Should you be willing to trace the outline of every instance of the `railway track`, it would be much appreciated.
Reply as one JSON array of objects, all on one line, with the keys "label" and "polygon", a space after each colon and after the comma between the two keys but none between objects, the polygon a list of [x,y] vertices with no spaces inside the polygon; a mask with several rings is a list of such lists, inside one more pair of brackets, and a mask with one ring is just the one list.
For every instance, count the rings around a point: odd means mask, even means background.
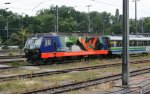
[{"label": "railway track", "polygon": [[[95,66],[83,67],[78,68],[66,69],[53,71],[43,72],[38,73],[28,74],[16,75],[12,76],[0,77],[0,81],[9,81],[14,80],[20,78],[33,78],[37,77],[46,76],[57,74],[70,73],[68,72],[79,71],[84,71],[98,69],[103,68],[114,67],[119,66],[122,64],[120,63],[115,63],[117,64],[113,64],[99,65]],[[130,62],[133,64],[145,63],[150,62],[150,60],[141,60],[143,61],[138,61]]]},{"label": "railway track", "polygon": [[22,55],[18,55],[10,56],[6,55],[8,56],[0,56],[0,59],[9,59],[20,58],[24,58],[26,56]]},{"label": "railway track", "polygon": [[26,60],[26,58],[18,58],[14,59],[2,59],[0,60],[0,64],[4,64],[11,63],[16,61],[21,62]]},{"label": "railway track", "polygon": [[[67,92],[73,90],[75,90],[91,86],[107,82],[112,81],[118,80],[121,79],[121,74],[115,74],[117,75],[112,75],[104,77],[91,80],[79,82],[65,85],[55,87],[43,89],[29,92],[22,93],[25,94],[37,94],[35,93],[42,94],[55,94]],[[149,73],[150,73],[150,67],[148,68],[138,70],[132,71],[130,75],[131,77],[144,74]]]},{"label": "railway track", "polygon": [[[150,62],[150,60],[140,60],[140,61],[132,61],[130,62],[131,64],[147,63],[147,62]],[[10,67],[0,67],[0,70],[3,70],[3,69],[14,69],[14,68],[19,68],[19,67],[11,67],[11,66]],[[15,60],[11,60],[11,61],[9,61],[7,60],[7,61],[0,61],[0,64],[2,64],[5,63],[6,64],[6,63],[11,63],[11,62],[14,62]],[[26,65],[26,66],[37,66],[37,65]],[[18,62],[24,61],[24,60],[17,60]],[[116,63],[117,66],[119,64],[121,65],[121,63]],[[50,66],[50,65],[44,65],[44,66]],[[104,65],[104,66],[107,66],[107,65]],[[112,64],[112,65],[114,65]],[[52,66],[52,65],[51,65]],[[111,65],[110,65],[111,66]],[[97,66],[98,67],[98,66]],[[87,67],[88,68],[88,67]]]},{"label": "railway track", "polygon": [[12,69],[17,69],[19,67],[0,67],[0,70]]},{"label": "railway track", "polygon": [[150,91],[146,92],[143,94],[150,94]]}]

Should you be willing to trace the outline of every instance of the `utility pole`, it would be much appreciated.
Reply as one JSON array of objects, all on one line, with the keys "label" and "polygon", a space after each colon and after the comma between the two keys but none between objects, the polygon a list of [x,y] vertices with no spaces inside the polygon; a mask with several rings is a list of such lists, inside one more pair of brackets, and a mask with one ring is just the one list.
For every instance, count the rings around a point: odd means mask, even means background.
[{"label": "utility pole", "polygon": [[[8,31],[9,33],[8,28],[9,28],[8,17],[7,18],[6,28],[5,28],[7,31],[7,42],[8,40]],[[10,2],[5,2],[4,4],[8,5],[12,3]],[[6,9],[8,9],[7,7]]]},{"label": "utility pole", "polygon": [[58,18],[59,20],[58,15],[58,5],[56,5],[56,31],[58,34],[59,30],[59,25]]},{"label": "utility pole", "polygon": [[89,20],[88,29],[89,34],[91,31],[91,29],[90,24],[91,26],[90,17],[90,7],[93,5],[89,5],[85,6],[88,7],[88,22]]},{"label": "utility pole", "polygon": [[25,13],[22,13],[21,23],[21,27],[22,31],[24,27],[24,15],[23,14]]},{"label": "utility pole", "polygon": [[104,30],[104,19],[103,20],[102,26],[103,24],[102,29],[103,27],[103,32],[102,30],[103,35],[105,35]]},{"label": "utility pole", "polygon": [[9,33],[8,28],[9,27],[8,18],[7,21],[5,28],[6,32],[7,35],[6,36],[8,42],[8,31]]},{"label": "utility pole", "polygon": [[137,1],[141,1],[139,0],[133,0],[134,3],[135,1],[135,27],[136,35],[138,35],[137,26]]},{"label": "utility pole", "polygon": [[127,86],[125,85],[129,85],[129,74],[130,76],[129,67],[129,0],[123,0],[123,50],[122,65],[122,85]]},{"label": "utility pole", "polygon": [[144,30],[144,18],[143,17],[141,18],[142,24],[142,28],[141,26],[142,32],[141,32],[143,36]]}]

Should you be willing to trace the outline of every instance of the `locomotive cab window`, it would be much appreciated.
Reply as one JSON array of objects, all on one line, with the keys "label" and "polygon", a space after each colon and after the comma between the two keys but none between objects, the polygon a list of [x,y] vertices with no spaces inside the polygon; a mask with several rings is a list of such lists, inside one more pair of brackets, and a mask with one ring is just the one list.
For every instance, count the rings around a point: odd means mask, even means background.
[{"label": "locomotive cab window", "polygon": [[41,46],[42,40],[44,38],[41,37],[37,38],[34,42],[34,46],[35,48],[39,48]]},{"label": "locomotive cab window", "polygon": [[51,40],[48,38],[46,38],[45,41],[45,47],[52,45],[51,44]]}]

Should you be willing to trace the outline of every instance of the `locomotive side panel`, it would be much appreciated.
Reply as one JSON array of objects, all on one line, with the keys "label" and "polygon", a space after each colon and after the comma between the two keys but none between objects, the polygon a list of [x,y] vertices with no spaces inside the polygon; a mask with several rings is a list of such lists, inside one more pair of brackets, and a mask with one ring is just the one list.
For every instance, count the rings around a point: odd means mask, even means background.
[{"label": "locomotive side panel", "polygon": [[104,55],[108,55],[108,42],[106,38],[106,37],[97,36],[93,36],[75,35],[59,35],[55,34],[57,35],[45,35],[35,36],[31,37],[29,43],[26,43],[25,49],[26,55],[29,61],[31,61],[37,64],[41,62],[53,62],[57,61],[61,59],[67,60],[71,58],[72,59],[80,59],[86,57],[92,57],[92,58],[96,56]]},{"label": "locomotive side panel", "polygon": [[[52,51],[48,51],[43,53],[42,54],[41,58],[58,57],[62,57],[73,56],[78,56],[93,55],[104,54],[108,54],[108,50],[103,47],[101,46],[103,46],[98,37],[86,37],[82,36],[78,37],[72,36],[56,36],[51,39],[52,41],[51,47],[54,47],[50,50]],[[44,49],[49,49],[47,48],[46,48]],[[53,49],[55,48],[56,50]]]}]

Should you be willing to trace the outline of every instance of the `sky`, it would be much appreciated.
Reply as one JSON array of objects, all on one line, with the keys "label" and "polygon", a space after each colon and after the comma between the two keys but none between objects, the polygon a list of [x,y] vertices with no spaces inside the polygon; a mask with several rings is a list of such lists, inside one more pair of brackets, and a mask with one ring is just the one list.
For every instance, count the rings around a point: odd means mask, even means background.
[{"label": "sky", "polygon": [[[91,11],[96,11],[101,12],[105,11],[110,13],[114,15],[117,8],[118,9],[119,9],[120,14],[122,14],[122,4],[123,0],[0,0],[0,8],[4,9],[8,8],[8,11],[12,11],[19,14],[24,15],[26,14],[30,16],[35,16],[38,10],[42,9],[46,9],[50,8],[51,5],[56,6],[57,4],[60,8],[63,5],[65,5],[69,7],[74,7],[76,10],[84,12],[88,12],[88,10],[87,5],[91,5],[90,10]],[[137,18],[139,19],[143,17],[147,17],[150,16],[150,0],[138,0],[137,5]],[[134,18],[135,16],[135,2],[134,4],[133,0],[129,0],[129,12],[130,10],[129,16],[130,18]],[[10,2],[10,4],[6,4],[4,3]]]}]

